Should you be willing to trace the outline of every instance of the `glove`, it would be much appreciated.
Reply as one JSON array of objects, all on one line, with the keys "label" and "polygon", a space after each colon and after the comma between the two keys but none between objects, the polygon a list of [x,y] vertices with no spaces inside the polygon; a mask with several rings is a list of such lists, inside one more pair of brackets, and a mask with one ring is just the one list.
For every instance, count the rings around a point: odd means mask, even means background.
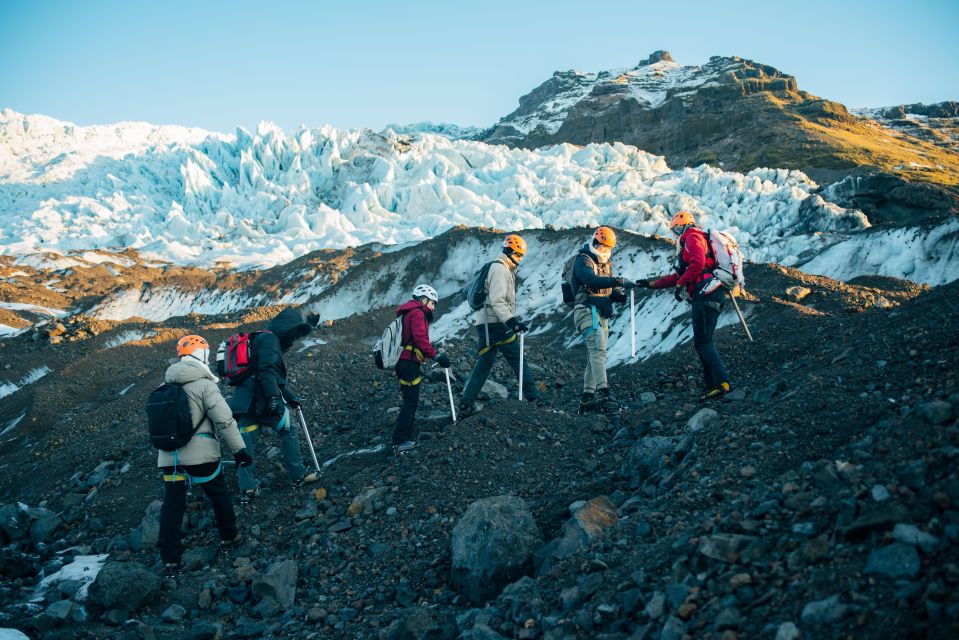
[{"label": "glove", "polygon": [[249,453],[248,453],[245,448],[238,450],[234,455],[234,459],[236,463],[237,467],[245,467],[249,466],[253,464],[253,460]]},{"label": "glove", "polygon": [[293,409],[296,409],[302,406],[302,401],[303,400],[291,393],[290,393],[285,397],[285,401],[288,406]]},{"label": "glove", "polygon": [[436,360],[437,364],[442,368],[446,369],[450,368],[451,364],[450,358],[444,353],[437,354]]},{"label": "glove", "polygon": [[679,302],[683,302],[685,299],[685,295],[686,293],[683,287],[676,287],[673,294],[675,299]]},{"label": "glove", "polygon": [[508,319],[505,323],[508,328],[515,333],[524,333],[528,330],[528,326],[516,318],[515,317]]},{"label": "glove", "polygon": [[267,401],[265,409],[265,416],[270,417],[274,417],[281,414],[283,402],[282,396],[272,396]]},{"label": "glove", "polygon": [[614,289],[610,295],[610,300],[613,302],[622,302],[626,301],[628,297],[622,289]]},{"label": "glove", "polygon": [[617,278],[618,282],[617,286],[623,288],[627,289],[634,288],[641,286],[639,281],[633,281],[623,278]]},{"label": "glove", "polygon": [[636,287],[641,288],[655,289],[655,280],[638,280],[634,283]]},{"label": "glove", "polygon": [[314,328],[318,326],[320,318],[319,314],[314,312],[310,312],[307,316],[306,320],[309,325]]}]

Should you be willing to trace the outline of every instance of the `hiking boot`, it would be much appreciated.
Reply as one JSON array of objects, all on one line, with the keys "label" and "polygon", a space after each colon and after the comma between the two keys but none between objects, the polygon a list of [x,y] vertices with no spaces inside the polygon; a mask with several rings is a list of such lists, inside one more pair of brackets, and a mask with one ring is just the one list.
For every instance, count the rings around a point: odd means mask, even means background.
[{"label": "hiking boot", "polygon": [[460,403],[458,410],[458,418],[463,419],[471,416],[476,414],[478,410],[475,404]]},{"label": "hiking boot", "polygon": [[578,410],[578,414],[584,414],[595,411],[597,407],[595,393],[583,393],[580,402]]},{"label": "hiking boot", "polygon": [[302,485],[309,484],[315,482],[319,479],[319,473],[315,472],[310,472],[300,478],[297,482],[298,485]]},{"label": "hiking boot", "polygon": [[716,399],[719,399],[731,391],[731,385],[727,382],[723,382],[718,386],[708,390],[700,396],[700,401],[705,402]]},{"label": "hiking boot", "polygon": [[221,548],[231,548],[236,547],[240,545],[245,541],[241,533],[237,533],[232,539],[228,540],[221,540],[220,543]]},{"label": "hiking boot", "polygon": [[395,455],[400,455],[415,448],[417,445],[416,441],[409,440],[393,446]]}]

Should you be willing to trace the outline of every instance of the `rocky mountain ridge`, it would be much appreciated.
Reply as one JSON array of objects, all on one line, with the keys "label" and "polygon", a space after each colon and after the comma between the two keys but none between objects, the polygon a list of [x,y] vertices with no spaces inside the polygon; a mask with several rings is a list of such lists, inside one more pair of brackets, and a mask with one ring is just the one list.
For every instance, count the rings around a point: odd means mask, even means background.
[{"label": "rocky mountain ridge", "polygon": [[696,166],[703,163],[744,170],[765,166],[797,168],[827,184],[851,175],[887,174],[902,181],[897,190],[887,189],[884,196],[897,208],[917,214],[932,207],[940,217],[957,212],[956,187],[959,183],[959,156],[951,149],[853,115],[843,105],[800,91],[795,78],[766,65],[736,57],[714,57],[702,66],[682,66],[661,50],[632,68],[590,73],[574,71],[560,72],[520,99],[520,108],[500,120],[480,137],[485,141],[527,148],[567,142],[578,144],[619,141],[665,156],[672,166]]}]

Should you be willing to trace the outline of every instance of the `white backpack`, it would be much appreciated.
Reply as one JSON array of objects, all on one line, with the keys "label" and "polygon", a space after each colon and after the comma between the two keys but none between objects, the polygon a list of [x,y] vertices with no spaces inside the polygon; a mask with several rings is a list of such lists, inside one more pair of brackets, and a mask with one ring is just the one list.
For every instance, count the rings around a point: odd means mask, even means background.
[{"label": "white backpack", "polygon": [[711,251],[717,263],[713,273],[722,284],[736,294],[738,288],[743,288],[745,283],[743,269],[744,258],[737,242],[729,233],[709,228],[706,233]]},{"label": "white backpack", "polygon": [[374,361],[377,367],[381,369],[393,368],[397,363],[403,350],[402,339],[402,330],[403,316],[399,315],[384,330],[380,338],[376,343],[373,351]]}]

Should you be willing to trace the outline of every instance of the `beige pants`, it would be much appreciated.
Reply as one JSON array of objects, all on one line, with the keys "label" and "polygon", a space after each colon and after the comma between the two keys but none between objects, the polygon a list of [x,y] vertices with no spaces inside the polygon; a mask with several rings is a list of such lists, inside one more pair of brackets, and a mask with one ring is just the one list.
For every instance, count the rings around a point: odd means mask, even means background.
[{"label": "beige pants", "polygon": [[573,319],[577,330],[584,340],[587,350],[587,361],[584,376],[583,393],[592,393],[608,387],[606,371],[606,353],[609,328],[607,320],[594,311],[592,307],[578,305],[574,308]]}]

